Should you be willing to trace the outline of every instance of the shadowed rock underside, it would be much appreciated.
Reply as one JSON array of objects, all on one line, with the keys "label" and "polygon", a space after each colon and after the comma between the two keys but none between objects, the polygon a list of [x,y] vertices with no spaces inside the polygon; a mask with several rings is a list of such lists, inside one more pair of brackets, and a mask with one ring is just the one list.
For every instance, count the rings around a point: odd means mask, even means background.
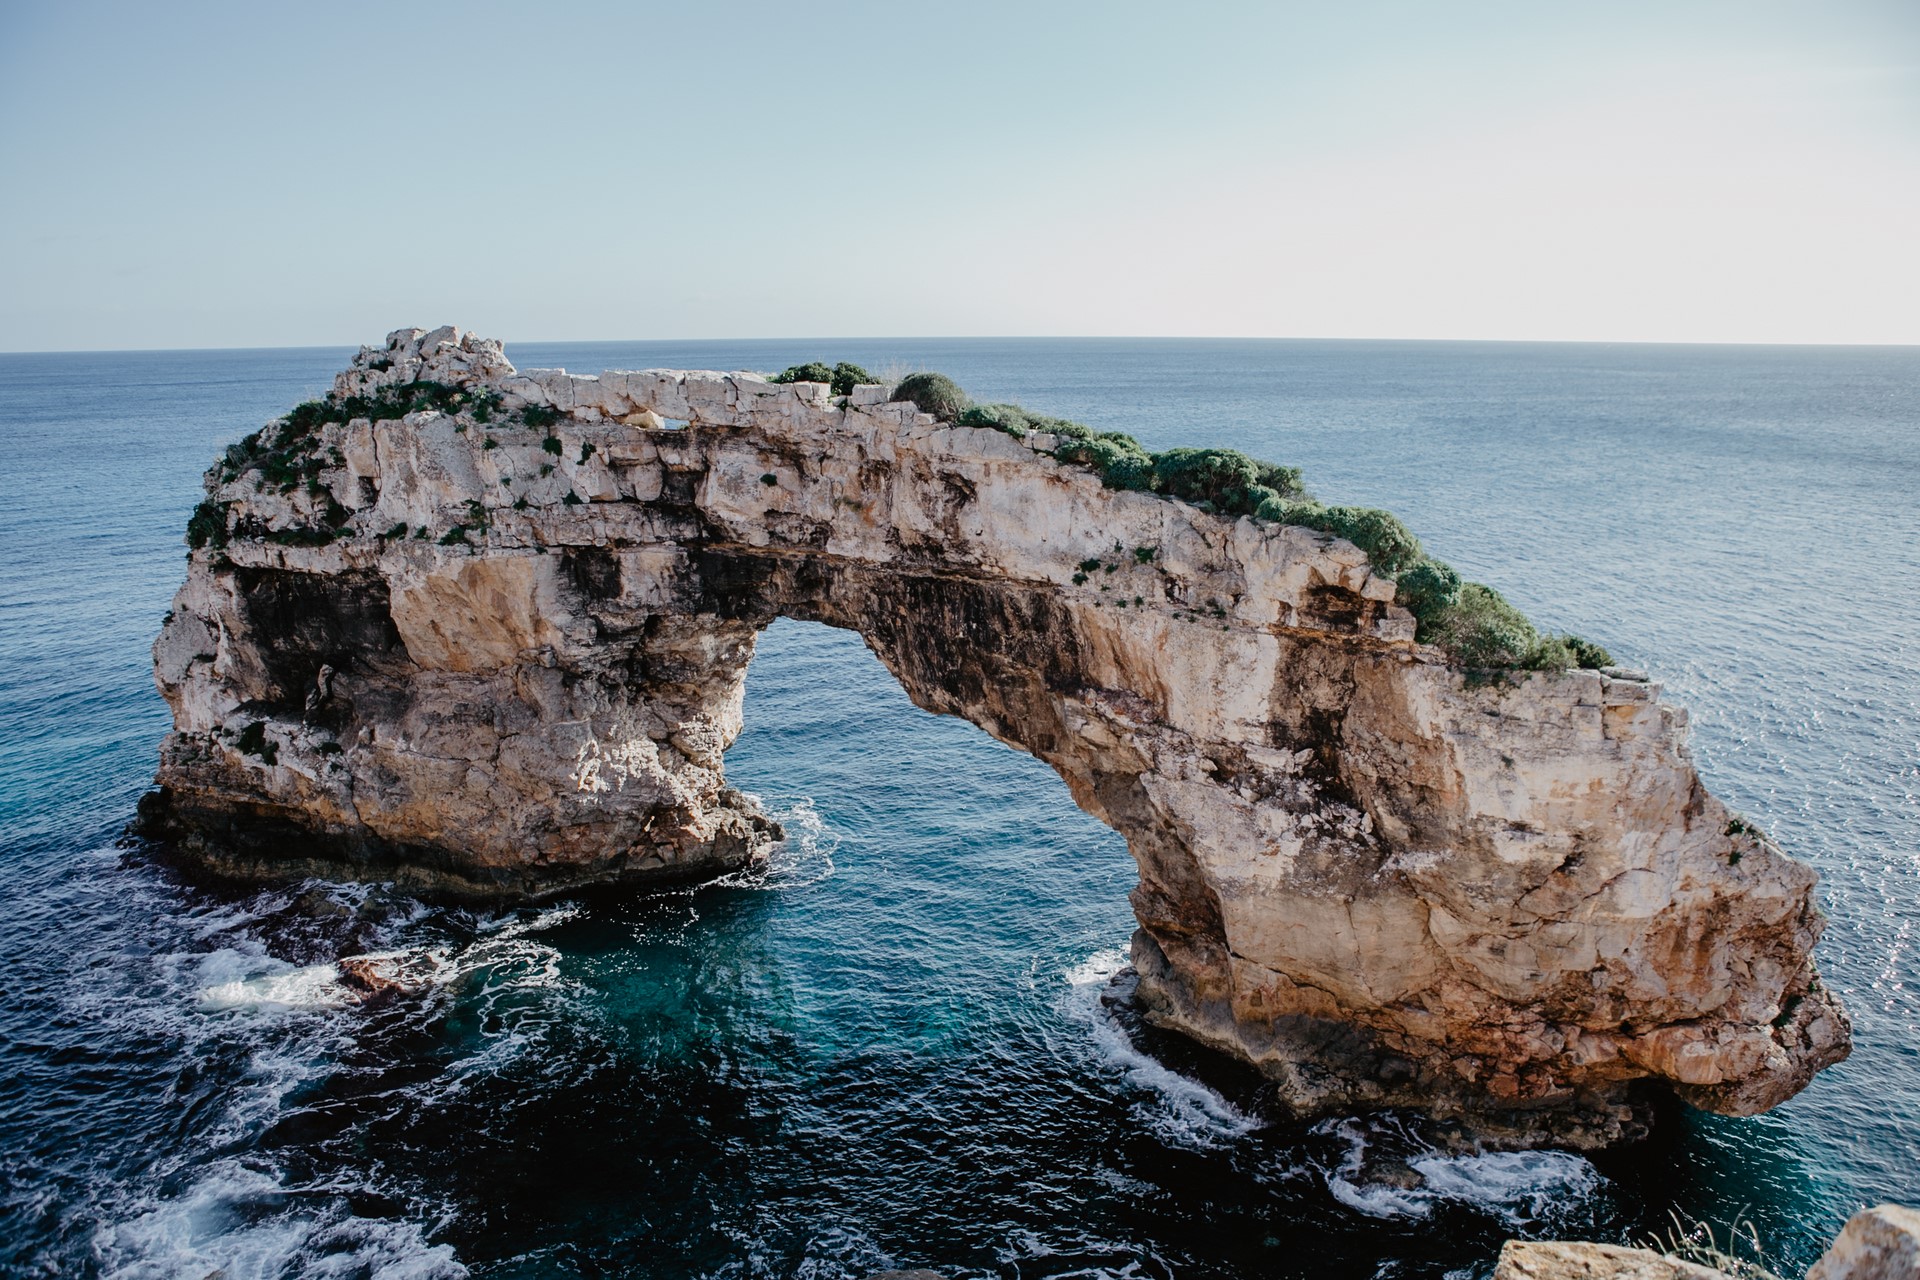
[{"label": "shadowed rock underside", "polygon": [[1822,926],[1810,872],[1704,792],[1686,750],[1686,716],[1636,673],[1575,671],[1475,681],[1415,638],[1393,586],[1352,544],[1302,528],[1226,519],[1177,501],[1103,488],[1094,474],[1050,457],[1055,439],[946,425],[865,385],[838,399],[822,383],[776,385],[750,374],[515,372],[497,344],[447,329],[399,331],[337,378],[334,403],[362,406],[423,382],[454,390],[405,417],[277,428],[209,473],[202,541],[154,650],[157,680],[175,715],[144,823],[183,855],[232,874],[350,873],[454,893],[511,897],[714,874],[752,861],[780,832],[723,778],[757,632],[778,616],[857,630],[920,707],[962,717],[1057,769],[1079,805],[1122,833],[1139,868],[1133,953],[1147,1015],[1260,1067],[1298,1109],[1415,1105],[1509,1140],[1598,1144],[1635,1131],[1634,1081],[1661,1081],[1696,1106],[1736,1115],[1772,1107],[1848,1051],[1848,1023],[1809,958]]}]

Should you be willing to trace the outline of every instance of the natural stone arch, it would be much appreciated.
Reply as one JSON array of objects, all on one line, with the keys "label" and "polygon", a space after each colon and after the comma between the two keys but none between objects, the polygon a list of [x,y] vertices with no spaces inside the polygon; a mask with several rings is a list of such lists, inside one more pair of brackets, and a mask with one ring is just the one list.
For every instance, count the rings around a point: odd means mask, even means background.
[{"label": "natural stone arch", "polygon": [[[756,631],[780,615],[857,630],[921,707],[963,717],[1055,767],[1079,804],[1123,834],[1140,870],[1134,955],[1149,1016],[1260,1065],[1301,1108],[1405,1103],[1474,1116],[1481,1128],[1599,1142],[1631,1126],[1630,1083],[1663,1080],[1699,1106],[1745,1114],[1788,1096],[1846,1049],[1847,1026],[1809,960],[1820,926],[1809,872],[1726,812],[1700,785],[1685,748],[1685,720],[1643,677],[1578,670],[1477,687],[1414,636],[1393,586],[1354,545],[1300,528],[1231,520],[1148,494],[1117,492],[1049,456],[1054,441],[941,424],[869,386],[837,401],[822,384],[773,385],[751,374],[514,372],[498,346],[448,331],[403,331],[358,357],[308,436],[285,426],[211,474],[211,526],[155,649],[156,675],[175,712],[148,824],[187,854],[229,869],[287,868],[317,859],[467,893],[541,894],[597,883],[709,874],[756,856],[772,826],[723,780]],[[434,406],[378,421],[380,397],[424,385],[455,389]],[[286,485],[290,456],[313,478]]]}]

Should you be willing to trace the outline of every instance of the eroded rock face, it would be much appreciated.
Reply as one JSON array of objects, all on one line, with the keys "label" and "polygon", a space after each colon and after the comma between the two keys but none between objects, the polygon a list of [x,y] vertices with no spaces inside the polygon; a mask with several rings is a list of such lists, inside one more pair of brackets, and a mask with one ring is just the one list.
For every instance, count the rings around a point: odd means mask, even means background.
[{"label": "eroded rock face", "polygon": [[1229,520],[1153,495],[1116,491],[1050,455],[1054,440],[944,425],[868,386],[836,401],[825,386],[710,373],[515,374],[498,345],[445,329],[399,331],[336,380],[341,399],[426,380],[462,389],[464,406],[317,427],[307,481],[267,483],[259,469],[216,466],[208,485],[225,544],[199,548],[155,649],[156,679],[174,711],[148,824],[188,854],[230,870],[346,869],[461,892],[535,896],[591,884],[716,873],[752,860],[778,832],[722,775],[758,630],[780,615],[856,629],[921,707],[963,717],[1055,767],[1080,805],[1124,834],[1140,869],[1134,959],[1150,1016],[1261,1066],[1301,1108],[1409,1103],[1579,1143],[1621,1134],[1630,1081],[1663,1080],[1696,1106],[1742,1115],[1775,1105],[1848,1051],[1848,1024],[1809,961],[1822,925],[1810,873],[1704,792],[1687,755],[1685,714],[1632,674],[1534,673],[1480,688],[1421,644],[1389,581],[1351,544],[1303,529]]}]

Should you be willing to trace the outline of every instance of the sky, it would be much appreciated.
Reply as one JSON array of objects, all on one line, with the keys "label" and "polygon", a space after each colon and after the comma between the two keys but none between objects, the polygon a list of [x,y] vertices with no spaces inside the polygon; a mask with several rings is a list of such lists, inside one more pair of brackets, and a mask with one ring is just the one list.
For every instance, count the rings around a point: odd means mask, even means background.
[{"label": "sky", "polygon": [[1920,0],[1248,3],[774,4],[109,4],[0,2],[0,351],[360,344],[401,326],[448,323],[513,340],[877,336],[1106,335],[1920,344]]}]

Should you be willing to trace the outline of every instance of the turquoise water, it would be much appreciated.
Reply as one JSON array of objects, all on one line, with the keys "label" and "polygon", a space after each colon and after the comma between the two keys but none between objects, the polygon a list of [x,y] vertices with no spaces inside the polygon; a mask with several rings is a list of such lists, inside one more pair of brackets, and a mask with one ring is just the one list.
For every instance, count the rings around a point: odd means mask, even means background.
[{"label": "turquoise water", "polygon": [[[1775,1113],[1742,1122],[1676,1113],[1646,1147],[1589,1159],[1561,1152],[1447,1161],[1382,1117],[1300,1125],[1277,1113],[1257,1078],[1140,1028],[1099,998],[1127,943],[1132,869],[1119,838],[1074,808],[1052,772],[970,727],[917,711],[853,635],[783,621],[763,635],[731,775],[786,818],[794,836],[764,873],[687,892],[486,913],[426,907],[378,889],[316,884],[251,894],[189,885],[115,842],[151,772],[167,715],[150,682],[147,648],[184,568],[180,532],[214,450],[326,384],[346,350],[0,356],[0,968],[0,1270],[27,1275],[844,1277],[895,1263],[972,1276],[1474,1276],[1509,1233],[1633,1239],[1687,1218],[1749,1222],[1781,1271],[1802,1267],[1848,1211],[1879,1198],[1920,1202],[1920,1018],[1912,935],[1920,910],[1920,351],[1270,342],[834,342],[514,345],[520,366],[774,368],[809,358],[945,369],[975,393],[1130,431],[1150,444],[1225,443],[1302,467],[1321,496],[1393,507],[1445,558],[1505,590],[1544,624],[1594,636],[1694,709],[1695,749],[1709,786],[1819,868],[1831,922],[1820,960],[1856,1018],[1856,1055]],[[405,949],[435,959],[440,979],[422,996],[341,1008],[302,970],[357,951]],[[1428,1177],[1418,1193],[1368,1187],[1351,1173],[1363,1150],[1405,1155]]]}]

